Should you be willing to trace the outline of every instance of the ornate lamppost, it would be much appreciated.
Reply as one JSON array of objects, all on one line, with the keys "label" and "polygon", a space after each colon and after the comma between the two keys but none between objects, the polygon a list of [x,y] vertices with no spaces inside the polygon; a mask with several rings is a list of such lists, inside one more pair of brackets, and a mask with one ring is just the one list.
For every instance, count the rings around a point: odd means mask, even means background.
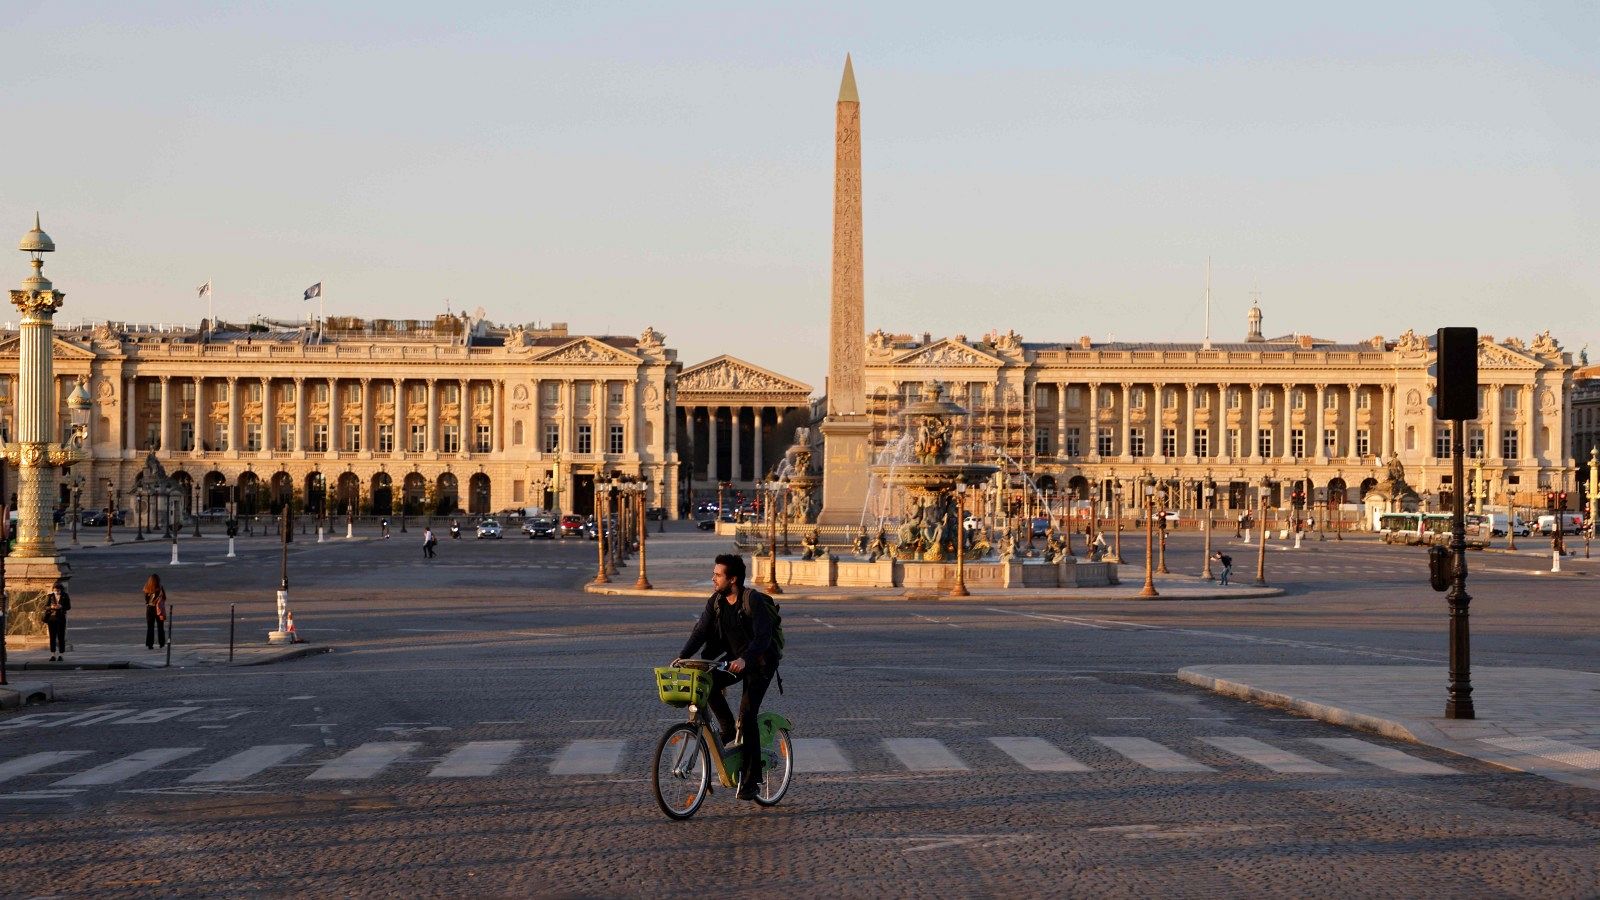
[{"label": "ornate lamppost", "polygon": [[57,552],[52,531],[56,469],[87,460],[89,408],[88,392],[80,382],[68,402],[73,432],[66,442],[56,442],[57,411],[53,367],[53,317],[65,298],[42,273],[43,254],[56,250],[52,239],[40,228],[37,214],[35,225],[22,239],[18,249],[28,254],[33,273],[22,281],[21,289],[10,290],[10,299],[20,312],[16,440],[0,446],[0,457],[18,467],[16,547],[4,569],[4,592],[9,599],[5,621],[6,638],[14,635],[32,645],[45,631],[39,615],[45,596],[57,580],[71,579],[71,566]]},{"label": "ornate lamppost", "polygon": [[117,498],[113,480],[108,478],[106,482],[107,488],[106,525],[107,529],[106,540],[107,545],[114,543],[114,537],[112,529],[117,510]]},{"label": "ornate lamppost", "polygon": [[768,534],[768,565],[767,579],[763,586],[769,595],[776,596],[784,593],[776,577],[777,547],[777,529],[778,511],[776,506],[778,482],[774,479],[760,485],[765,498],[763,506],[767,516]]},{"label": "ornate lamppost", "polygon": [[[970,592],[966,586],[964,577],[966,532],[965,523],[965,495],[969,486],[963,481],[959,481],[955,486],[957,501],[957,526],[956,530],[957,560],[956,579],[950,595],[962,597],[970,596]],[[1070,533],[1067,540],[1070,544]]]},{"label": "ornate lamppost", "polygon": [[607,570],[605,529],[602,499],[604,493],[601,476],[597,473],[594,484],[594,502],[597,549],[597,572],[592,584],[609,584],[610,580]]},{"label": "ornate lamppost", "polygon": [[82,474],[74,474],[71,479],[72,513],[71,511],[72,521],[71,539],[73,547],[79,547],[78,532],[79,520],[81,516],[81,498],[83,479]]},{"label": "ornate lamppost", "polygon": [[1258,491],[1258,497],[1261,521],[1258,539],[1258,562],[1255,585],[1266,586],[1265,571],[1266,541],[1267,527],[1266,519],[1268,507],[1268,484],[1264,478]]},{"label": "ornate lamppost", "polygon": [[1154,533],[1155,507],[1155,489],[1153,481],[1146,477],[1140,481],[1145,493],[1144,504],[1146,511],[1146,543],[1145,566],[1145,582],[1138,596],[1142,598],[1153,598],[1159,596],[1153,582],[1155,545]]},{"label": "ornate lamppost", "polygon": [[1211,567],[1212,545],[1212,539],[1214,523],[1213,508],[1215,489],[1214,483],[1211,479],[1211,473],[1208,468],[1205,481],[1202,487],[1204,523],[1203,578],[1208,581],[1215,581],[1215,576]]},{"label": "ornate lamppost", "polygon": [[1113,553],[1116,563],[1121,564],[1123,559],[1121,551],[1122,521],[1123,512],[1122,505],[1122,482],[1113,474],[1113,502],[1114,536]]}]

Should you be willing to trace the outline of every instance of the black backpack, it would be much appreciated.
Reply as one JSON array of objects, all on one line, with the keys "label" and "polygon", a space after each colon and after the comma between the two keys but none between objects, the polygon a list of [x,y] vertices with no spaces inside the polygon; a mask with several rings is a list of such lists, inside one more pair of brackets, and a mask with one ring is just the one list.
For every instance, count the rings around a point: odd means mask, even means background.
[{"label": "black backpack", "polygon": [[753,590],[747,589],[743,595],[744,613],[754,619],[751,597],[756,596],[760,597],[772,622],[772,643],[777,651],[777,656],[781,660],[785,646],[785,638],[782,628],[779,604],[770,596]]}]

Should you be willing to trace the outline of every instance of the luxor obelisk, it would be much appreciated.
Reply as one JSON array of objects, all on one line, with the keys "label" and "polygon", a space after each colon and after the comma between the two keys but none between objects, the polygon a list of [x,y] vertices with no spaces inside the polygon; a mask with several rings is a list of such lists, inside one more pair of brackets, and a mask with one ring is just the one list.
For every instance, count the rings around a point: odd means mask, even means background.
[{"label": "luxor obelisk", "polygon": [[865,345],[860,116],[860,105],[851,62],[847,54],[836,110],[836,154],[829,369],[826,391],[826,414],[820,426],[824,441],[823,505],[818,520],[819,524],[854,525],[861,521],[868,488],[868,438],[871,429],[866,416],[864,379]]}]

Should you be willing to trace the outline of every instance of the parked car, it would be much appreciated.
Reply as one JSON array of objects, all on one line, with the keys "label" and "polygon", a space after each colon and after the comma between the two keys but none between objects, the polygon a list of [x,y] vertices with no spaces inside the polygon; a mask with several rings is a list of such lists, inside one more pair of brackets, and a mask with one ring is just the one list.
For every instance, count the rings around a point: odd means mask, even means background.
[{"label": "parked car", "polygon": [[1034,538],[1043,538],[1048,534],[1050,527],[1050,520],[1046,517],[1035,517],[1032,521],[1032,534]]},{"label": "parked car", "polygon": [[589,540],[598,540],[598,529],[594,516],[589,516],[583,522],[581,528],[581,536]]},{"label": "parked car", "polygon": [[584,528],[584,518],[575,514],[566,514],[561,517],[559,524],[559,536],[563,537],[570,536],[581,536]]},{"label": "parked car", "polygon": [[555,521],[547,517],[534,517],[526,520],[522,527],[523,532],[530,538],[555,539],[557,528]]},{"label": "parked car", "polygon": [[646,520],[653,521],[665,520],[667,517],[667,511],[664,507],[658,506],[650,507],[646,510]]},{"label": "parked car", "polygon": [[[84,510],[82,512],[81,525],[88,527],[104,527],[106,523],[106,512],[102,510]],[[113,524],[117,526],[124,526],[128,515],[127,511],[118,511],[112,516]]]},{"label": "parked car", "polygon": [[711,531],[715,529],[717,521],[714,515],[702,518],[696,520],[696,525],[699,530],[706,531]]},{"label": "parked car", "polygon": [[499,539],[502,537],[502,529],[500,524],[495,519],[484,519],[477,525],[476,534],[476,539],[482,539],[486,538]]}]

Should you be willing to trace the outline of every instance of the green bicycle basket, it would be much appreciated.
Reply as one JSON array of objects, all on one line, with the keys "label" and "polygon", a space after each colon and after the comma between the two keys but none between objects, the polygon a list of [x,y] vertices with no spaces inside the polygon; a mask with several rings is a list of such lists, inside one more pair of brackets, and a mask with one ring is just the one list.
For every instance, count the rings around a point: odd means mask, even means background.
[{"label": "green bicycle basket", "polygon": [[676,707],[685,707],[689,705],[703,705],[711,689],[711,672],[702,670],[667,666],[654,668],[656,682],[660,698],[663,703]]}]

